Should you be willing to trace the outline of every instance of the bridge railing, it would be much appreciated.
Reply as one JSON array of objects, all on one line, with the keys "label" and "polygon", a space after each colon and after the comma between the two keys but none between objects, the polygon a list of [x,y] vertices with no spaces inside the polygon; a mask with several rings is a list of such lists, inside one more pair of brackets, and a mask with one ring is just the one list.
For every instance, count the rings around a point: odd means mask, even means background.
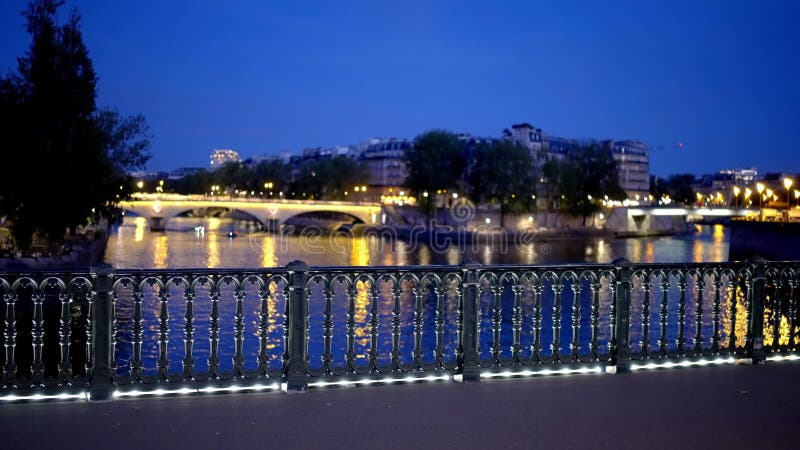
[{"label": "bridge railing", "polygon": [[752,261],[743,263],[635,264],[624,261],[601,265],[536,266],[485,266],[468,261],[458,266],[361,267],[309,267],[299,261],[282,268],[250,270],[112,270],[106,267],[84,272],[0,273],[2,399],[92,397],[241,390],[299,389],[336,384],[366,384],[426,380],[475,381],[486,378],[566,373],[615,372],[653,368],[796,357],[800,330],[797,323],[799,262]]}]

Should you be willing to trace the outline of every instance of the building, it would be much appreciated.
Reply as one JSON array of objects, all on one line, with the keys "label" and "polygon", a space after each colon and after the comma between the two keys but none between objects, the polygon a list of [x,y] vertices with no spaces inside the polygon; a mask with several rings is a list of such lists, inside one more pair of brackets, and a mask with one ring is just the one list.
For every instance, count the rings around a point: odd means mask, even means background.
[{"label": "building", "polygon": [[168,180],[176,180],[181,179],[189,175],[192,175],[201,172],[205,170],[204,168],[196,167],[181,167],[183,168],[178,168],[171,171],[168,176]]},{"label": "building", "polygon": [[210,166],[211,170],[215,170],[223,166],[228,163],[233,162],[240,162],[240,158],[239,153],[233,150],[227,149],[215,149],[210,157]]},{"label": "building", "polygon": [[367,145],[361,156],[361,160],[365,162],[367,168],[369,179],[368,183],[371,186],[382,188],[398,188],[402,187],[408,174],[404,157],[407,150],[411,147],[412,143],[406,139],[388,138],[376,138],[370,140]]},{"label": "building", "polygon": [[649,157],[648,150],[644,144],[638,141],[629,141],[605,141],[604,143],[610,150],[617,165],[620,185],[627,195],[629,200],[644,201],[648,199],[650,178],[649,169]]}]

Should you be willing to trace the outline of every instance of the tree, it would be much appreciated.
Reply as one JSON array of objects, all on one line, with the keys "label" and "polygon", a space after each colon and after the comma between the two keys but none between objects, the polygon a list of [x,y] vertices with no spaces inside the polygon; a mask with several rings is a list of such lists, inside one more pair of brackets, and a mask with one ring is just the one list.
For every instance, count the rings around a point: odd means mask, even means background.
[{"label": "tree", "polygon": [[501,226],[505,225],[504,220],[506,212],[519,212],[532,206],[535,193],[535,177],[532,170],[533,162],[530,153],[526,148],[509,141],[498,141],[480,145],[475,153],[474,162],[470,170],[469,181],[472,197],[479,202],[488,202],[500,205],[501,219]]},{"label": "tree", "polygon": [[618,169],[611,152],[594,142],[589,142],[568,154],[563,161],[551,161],[544,170],[549,176],[556,181],[557,186],[556,193],[560,208],[570,213],[582,216],[584,226],[586,223],[586,217],[600,210],[600,199],[607,197],[613,200],[619,200],[624,199],[626,195],[619,183]]},{"label": "tree", "polygon": [[297,174],[291,186],[291,191],[297,196],[312,199],[340,200],[345,198],[345,192],[350,193],[355,185],[365,185],[368,175],[366,168],[358,162],[344,156],[339,156],[327,159],[309,160],[302,163]]},{"label": "tree", "polygon": [[[422,134],[416,137],[411,148],[406,151],[405,158],[408,174],[404,184],[415,193],[420,204],[426,212],[429,219],[431,218],[434,204],[434,193],[438,190],[457,188],[466,168],[466,160],[456,135],[450,132],[442,130],[434,130]],[[426,191],[429,195],[425,196]]]},{"label": "tree", "polygon": [[96,75],[80,30],[80,17],[74,9],[63,26],[56,23],[56,13],[63,4],[62,0],[32,0],[23,14],[32,42],[24,57],[18,58],[18,73],[8,75],[0,81],[0,109],[4,118],[11,116],[6,128],[1,151],[6,164],[0,179],[0,214],[11,220],[13,235],[19,248],[27,249],[35,232],[41,234],[52,244],[61,238],[67,229],[114,212],[114,203],[126,193],[125,171],[142,166],[149,159],[147,127],[143,117],[121,118],[117,112],[108,110],[96,111]]}]

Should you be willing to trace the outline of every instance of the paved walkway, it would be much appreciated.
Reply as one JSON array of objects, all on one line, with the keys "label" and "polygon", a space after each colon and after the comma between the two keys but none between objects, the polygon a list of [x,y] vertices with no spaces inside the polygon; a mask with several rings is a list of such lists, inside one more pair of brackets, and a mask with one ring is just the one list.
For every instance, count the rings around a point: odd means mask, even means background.
[{"label": "paved walkway", "polygon": [[120,400],[109,403],[41,403],[0,405],[0,446],[4,449],[71,448],[140,449],[268,449],[323,448],[328,449],[393,448],[481,449],[502,448],[601,448],[605,449],[698,448],[800,448],[800,363],[773,363],[764,367],[732,366],[645,372],[622,375],[587,375],[497,381],[474,384],[439,383],[313,390],[303,394],[268,393]]}]

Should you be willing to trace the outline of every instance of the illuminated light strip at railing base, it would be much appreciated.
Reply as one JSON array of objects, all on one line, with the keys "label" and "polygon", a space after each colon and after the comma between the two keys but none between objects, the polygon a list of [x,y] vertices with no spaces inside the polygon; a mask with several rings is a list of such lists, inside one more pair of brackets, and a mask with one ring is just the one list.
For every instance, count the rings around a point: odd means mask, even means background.
[{"label": "illuminated light strip at railing base", "polygon": [[[427,376],[412,376],[396,378],[365,379],[355,380],[321,381],[316,381],[308,383],[308,388],[327,387],[354,387],[360,385],[387,384],[400,383],[429,382],[450,380],[452,375],[429,375]],[[287,391],[286,383],[282,383],[281,390]]]},{"label": "illuminated light strip at railing base", "polygon": [[701,366],[725,364],[732,364],[736,362],[735,358],[731,357],[726,358],[707,359],[699,360],[687,360],[672,362],[672,361],[660,363],[632,364],[631,371],[645,370],[662,369],[685,367]]},{"label": "illuminated light strip at railing base", "polygon": [[53,400],[89,400],[89,392],[81,392],[72,394],[68,393],[54,394],[50,395],[42,394],[20,395],[13,394],[2,396],[0,396],[0,401],[6,402],[21,401]]},{"label": "illuminated light strip at railing base", "polygon": [[489,373],[482,373],[479,377],[488,379],[495,378],[531,377],[543,376],[562,375],[591,374],[599,374],[603,372],[602,368],[598,367],[592,367],[594,368],[562,369],[527,370],[517,371],[509,371]]},{"label": "illuminated light strip at railing base", "polygon": [[798,355],[771,355],[766,358],[766,361],[771,362],[781,362],[796,361],[800,360],[800,356]]},{"label": "illuminated light strip at railing base", "polygon": [[235,385],[231,386],[210,386],[198,388],[188,388],[188,387],[172,389],[160,389],[136,391],[114,391],[113,398],[120,398],[129,397],[133,398],[145,396],[157,396],[189,394],[232,393],[250,391],[279,390],[280,386],[277,382],[269,385],[260,385],[239,386]]}]

